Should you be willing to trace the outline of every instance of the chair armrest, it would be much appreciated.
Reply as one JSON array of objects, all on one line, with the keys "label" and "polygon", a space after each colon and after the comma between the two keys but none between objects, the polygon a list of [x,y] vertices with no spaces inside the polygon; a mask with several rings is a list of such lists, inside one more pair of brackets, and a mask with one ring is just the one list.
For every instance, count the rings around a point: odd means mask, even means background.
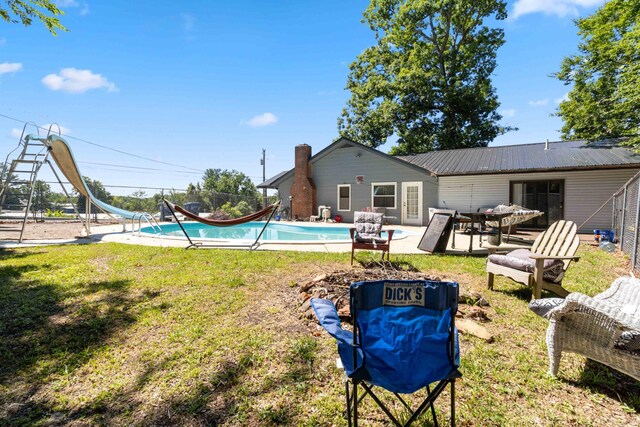
[{"label": "chair armrest", "polygon": [[325,299],[311,298],[311,304],[321,326],[333,337],[338,341],[338,352],[346,373],[350,375],[362,365],[364,356],[362,349],[358,347],[354,347],[352,332],[342,329],[335,305],[329,300]]},{"label": "chair armrest", "polygon": [[628,330],[633,330],[640,331],[640,319],[623,312],[618,305],[614,305],[580,293],[575,292],[568,295],[565,300],[564,304],[553,310],[550,315],[550,319],[558,321],[570,319],[572,327],[579,329],[590,331],[589,336],[597,337],[599,335],[593,331],[599,331],[601,336],[606,331],[612,337],[617,338],[621,332]]},{"label": "chair armrest", "polygon": [[354,228],[349,228],[350,237],[353,243],[355,241],[355,237],[356,229]]},{"label": "chair armrest", "polygon": [[529,258],[536,260],[540,259],[543,260],[547,259],[556,260],[572,260],[576,262],[578,262],[580,258],[579,256],[553,256],[533,253],[529,255]]},{"label": "chair armrest", "polygon": [[593,297],[599,300],[609,300],[619,302],[626,304],[633,304],[640,305],[640,280],[629,276],[623,276],[616,279],[608,289]]},{"label": "chair armrest", "polygon": [[340,342],[346,343],[350,345],[352,343],[353,335],[350,331],[343,330],[341,324],[335,305],[331,301],[326,299],[312,298],[311,301],[311,305],[321,326],[333,337]]},{"label": "chair armrest", "polygon": [[388,238],[387,239],[387,243],[390,243],[391,239],[392,241],[393,234],[395,230],[391,229],[389,230],[385,230],[387,233]]}]

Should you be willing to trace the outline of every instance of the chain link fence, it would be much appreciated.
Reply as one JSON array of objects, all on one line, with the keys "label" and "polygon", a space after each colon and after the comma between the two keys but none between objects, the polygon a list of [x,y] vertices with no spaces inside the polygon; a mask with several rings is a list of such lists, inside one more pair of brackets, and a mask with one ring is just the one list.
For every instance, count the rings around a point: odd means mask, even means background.
[{"label": "chain link fence", "polygon": [[262,200],[256,197],[226,193],[212,192],[202,196],[205,197],[212,211],[220,210],[225,204],[229,203],[233,206],[237,205],[241,202],[247,203],[252,210],[258,210],[262,208]]},{"label": "chain link fence", "polygon": [[640,241],[639,237],[640,221],[640,174],[637,174],[615,193],[613,199],[613,223],[614,231],[620,245],[621,250],[630,255],[634,270],[640,270]]}]

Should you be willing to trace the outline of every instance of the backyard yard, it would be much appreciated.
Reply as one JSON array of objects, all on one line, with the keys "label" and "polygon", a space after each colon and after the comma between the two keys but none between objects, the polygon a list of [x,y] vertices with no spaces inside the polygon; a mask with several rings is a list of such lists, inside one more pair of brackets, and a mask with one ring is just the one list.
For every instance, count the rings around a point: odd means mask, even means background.
[{"label": "backyard yard", "polygon": [[[365,269],[359,265],[350,270],[348,254],[272,251],[192,250],[113,244],[91,244],[0,250],[0,425],[88,426],[209,425],[231,426],[264,425],[316,426],[345,426],[342,374],[335,368],[336,342],[314,322],[303,315],[300,286],[318,276],[343,271],[366,277]],[[482,324],[495,338],[490,342],[465,333],[460,335],[462,379],[456,383],[456,424],[464,426],[640,426],[640,382],[575,354],[564,354],[558,378],[549,377],[545,333],[548,321],[527,310],[532,291],[501,277],[496,279],[495,291],[486,290],[484,257],[391,254],[394,267],[459,282],[462,292],[479,292],[491,305],[485,310],[489,321]],[[593,295],[606,289],[616,277],[629,273],[629,260],[619,253],[610,254],[583,244],[577,253],[583,258],[569,269],[564,284],[567,289]],[[387,425],[381,413],[373,411],[361,418],[363,425]],[[439,422],[448,424],[448,399],[442,396],[437,402]],[[357,258],[364,262],[380,255],[361,252]],[[418,425],[432,425],[428,415]]]}]

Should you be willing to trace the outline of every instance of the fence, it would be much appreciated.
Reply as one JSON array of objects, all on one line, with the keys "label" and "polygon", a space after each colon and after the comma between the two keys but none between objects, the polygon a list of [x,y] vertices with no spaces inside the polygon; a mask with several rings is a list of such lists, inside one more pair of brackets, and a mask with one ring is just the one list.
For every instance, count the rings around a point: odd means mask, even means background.
[{"label": "fence", "polygon": [[640,174],[637,174],[631,179],[619,190],[613,195],[613,224],[615,235],[618,239],[621,250],[630,255],[633,269],[640,270],[640,243],[639,239],[640,219]]}]

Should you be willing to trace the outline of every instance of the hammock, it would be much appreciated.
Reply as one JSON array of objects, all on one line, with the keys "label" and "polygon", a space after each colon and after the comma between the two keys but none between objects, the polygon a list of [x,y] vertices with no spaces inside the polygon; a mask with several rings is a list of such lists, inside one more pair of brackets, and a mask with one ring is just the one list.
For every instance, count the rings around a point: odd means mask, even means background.
[{"label": "hammock", "polygon": [[[165,199],[163,199],[183,233],[189,242],[187,248],[194,247],[203,247],[202,242],[194,243],[191,239],[180,221],[176,215],[176,211],[182,214],[186,217],[195,221],[211,226],[224,227],[236,225],[255,220],[268,215],[268,218],[254,242],[250,244],[232,245],[224,245],[224,247],[230,247],[234,246],[241,247],[246,247],[250,250],[256,250],[260,244],[259,241],[264,232],[274,215],[281,201],[279,201],[256,212],[242,217],[228,220],[215,220],[202,218],[177,205],[171,203]],[[214,244],[208,244],[207,247],[218,247]]]},{"label": "hammock", "polygon": [[249,215],[237,218],[225,220],[216,220],[203,218],[190,212],[182,207],[171,203],[166,200],[163,201],[175,211],[180,213],[186,217],[192,220],[208,225],[220,227],[225,227],[232,226],[256,220],[264,216],[271,214],[279,205],[280,201],[277,202]]},{"label": "hammock", "polygon": [[[508,206],[504,205],[498,205],[493,210],[494,213],[512,212],[512,216],[505,217],[502,221],[502,226],[509,226],[522,223],[536,217],[544,214],[544,212],[527,209],[521,206],[515,205]],[[498,227],[498,221],[487,221],[486,224],[492,227]]]}]

